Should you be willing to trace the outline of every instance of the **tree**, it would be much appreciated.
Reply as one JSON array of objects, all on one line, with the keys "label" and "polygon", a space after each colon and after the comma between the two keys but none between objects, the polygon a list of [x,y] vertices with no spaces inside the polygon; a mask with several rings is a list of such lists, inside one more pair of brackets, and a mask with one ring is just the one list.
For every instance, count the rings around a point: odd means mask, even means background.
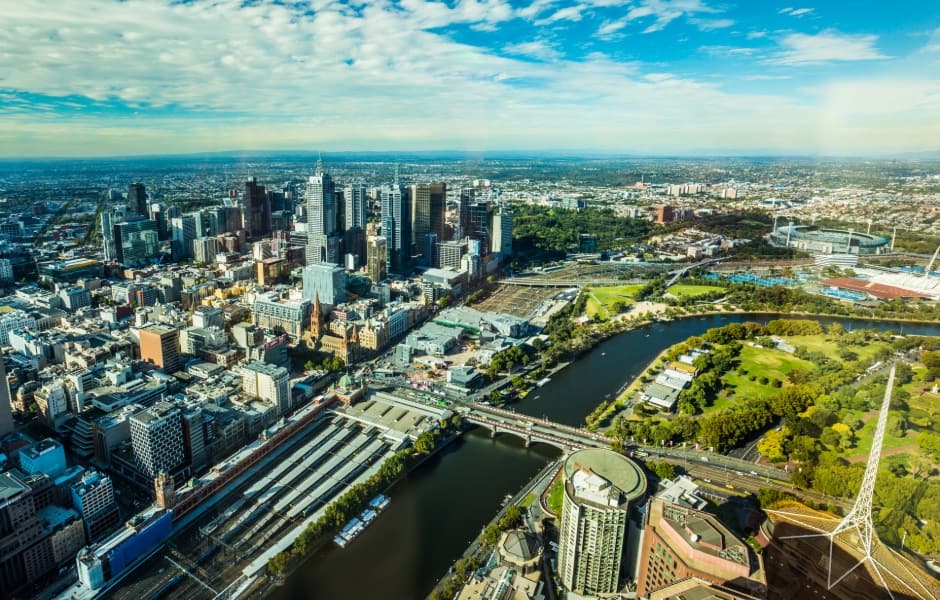
[{"label": "tree", "polygon": [[760,454],[772,462],[783,462],[787,456],[787,434],[781,430],[774,430],[769,432],[757,443],[757,449]]},{"label": "tree", "polygon": [[286,571],[290,563],[291,557],[289,552],[281,552],[274,555],[268,562],[267,567],[270,573],[275,576],[278,577],[282,576]]},{"label": "tree", "polygon": [[656,462],[651,461],[647,463],[647,467],[660,479],[673,479],[676,475],[676,470],[673,464],[663,461]]}]

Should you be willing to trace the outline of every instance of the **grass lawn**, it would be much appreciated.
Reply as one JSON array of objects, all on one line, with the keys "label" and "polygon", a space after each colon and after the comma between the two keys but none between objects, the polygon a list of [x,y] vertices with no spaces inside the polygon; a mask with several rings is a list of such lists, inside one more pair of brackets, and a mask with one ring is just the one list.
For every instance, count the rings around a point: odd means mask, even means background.
[{"label": "grass lawn", "polygon": [[[733,369],[722,378],[726,387],[715,401],[712,409],[719,409],[731,405],[728,392],[733,390],[735,398],[746,398],[767,397],[775,394],[779,388],[774,387],[771,383],[764,385],[759,382],[762,377],[766,377],[770,383],[776,379],[788,385],[787,374],[796,369],[812,369],[813,365],[807,361],[803,360],[781,350],[743,345],[739,356],[740,364],[747,372],[746,376]],[[755,381],[750,380],[751,375],[757,376]]]},{"label": "grass lawn", "polygon": [[850,350],[858,355],[859,359],[871,359],[879,350],[890,347],[888,343],[877,341],[872,341],[864,345],[847,345],[831,338],[828,336],[789,336],[785,339],[793,345],[798,347],[803,346],[810,350],[817,351],[839,359],[838,351],[842,349]]},{"label": "grass lawn", "polygon": [[535,494],[529,493],[519,502],[519,506],[524,507],[522,508],[527,508],[534,502],[535,498]]},{"label": "grass lawn", "polygon": [[[852,417],[843,419],[842,422],[850,421],[856,418],[862,419],[866,422],[861,429],[855,432],[856,442],[853,448],[848,449],[839,456],[851,462],[866,461],[870,453],[874,434],[877,424],[878,410],[866,414],[859,411],[849,411]],[[909,428],[903,437],[892,436],[889,429],[885,434],[882,451],[885,456],[891,456],[899,452],[907,454],[923,454],[917,444],[918,431]],[[901,415],[899,411],[890,410],[889,413],[890,417]]]},{"label": "grass lawn", "polygon": [[676,297],[693,298],[711,293],[724,291],[726,288],[718,286],[700,285],[675,284],[667,289],[668,293]]},{"label": "grass lawn", "polygon": [[588,298],[585,309],[586,316],[593,317],[597,314],[606,319],[612,316],[614,303],[620,302],[627,306],[634,303],[636,293],[644,287],[641,283],[621,286],[592,288],[589,292]]},{"label": "grass lawn", "polygon": [[557,516],[560,516],[562,507],[563,497],[563,477],[558,477],[552,487],[546,502],[548,509]]}]

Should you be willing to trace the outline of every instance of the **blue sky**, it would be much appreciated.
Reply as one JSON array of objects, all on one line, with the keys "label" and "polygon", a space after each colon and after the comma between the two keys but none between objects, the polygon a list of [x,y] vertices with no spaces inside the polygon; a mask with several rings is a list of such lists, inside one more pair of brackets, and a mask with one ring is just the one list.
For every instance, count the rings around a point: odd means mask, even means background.
[{"label": "blue sky", "polygon": [[229,0],[18,0],[5,4],[0,43],[0,156],[82,156],[176,153],[227,150],[578,150],[640,154],[775,154],[870,155],[940,150],[940,4],[935,2],[815,1],[796,4],[758,0],[524,0],[292,2]]}]

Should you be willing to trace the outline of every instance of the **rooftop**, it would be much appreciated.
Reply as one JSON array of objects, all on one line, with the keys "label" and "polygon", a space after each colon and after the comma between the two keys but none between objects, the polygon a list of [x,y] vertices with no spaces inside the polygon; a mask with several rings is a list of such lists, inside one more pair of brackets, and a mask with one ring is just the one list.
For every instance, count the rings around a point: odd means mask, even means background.
[{"label": "rooftop", "polygon": [[639,466],[628,458],[613,451],[605,449],[584,449],[571,454],[564,463],[565,479],[570,481],[578,470],[587,471],[605,480],[622,492],[629,503],[641,497],[646,491],[646,478]]},{"label": "rooftop", "polygon": [[30,488],[23,483],[10,472],[6,472],[0,475],[0,503],[10,500],[23,493],[28,492]]}]

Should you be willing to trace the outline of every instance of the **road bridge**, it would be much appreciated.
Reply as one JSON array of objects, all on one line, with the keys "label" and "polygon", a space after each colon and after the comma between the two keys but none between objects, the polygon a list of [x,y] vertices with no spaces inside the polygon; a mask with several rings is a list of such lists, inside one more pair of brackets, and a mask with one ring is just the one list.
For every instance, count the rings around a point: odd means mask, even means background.
[{"label": "road bridge", "polygon": [[[494,436],[499,433],[506,433],[522,438],[527,443],[542,442],[566,451],[591,447],[609,447],[612,440],[604,435],[584,429],[561,424],[551,421],[475,402],[467,405],[462,415],[467,422],[489,429]],[[783,470],[712,452],[677,447],[628,443],[627,448],[635,458],[644,458],[652,454],[672,462],[682,461],[728,469],[744,475],[790,481],[791,474]]]},{"label": "road bridge", "polygon": [[725,258],[719,258],[715,259],[708,259],[684,267],[672,272],[672,275],[666,284],[666,288],[671,286],[688,273],[688,272],[697,268],[703,267],[721,262]]}]

